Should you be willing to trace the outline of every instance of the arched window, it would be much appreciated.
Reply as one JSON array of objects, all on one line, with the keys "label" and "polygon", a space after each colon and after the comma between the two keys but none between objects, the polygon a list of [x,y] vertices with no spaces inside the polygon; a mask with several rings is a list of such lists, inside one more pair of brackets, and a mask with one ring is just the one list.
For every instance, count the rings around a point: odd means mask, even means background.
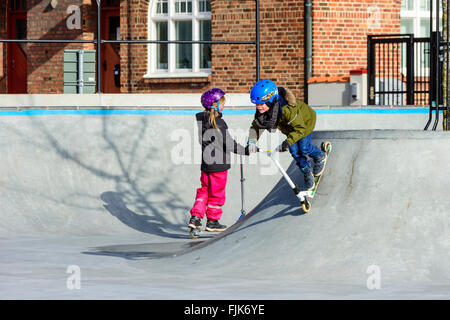
[{"label": "arched window", "polygon": [[[209,0],[156,0],[151,2],[149,9],[149,40],[185,40],[189,41],[206,40],[211,40],[211,6]],[[211,72],[211,45],[207,44],[150,44],[148,58],[149,63],[148,70],[146,77],[150,78],[167,77],[203,77],[208,76]]]}]

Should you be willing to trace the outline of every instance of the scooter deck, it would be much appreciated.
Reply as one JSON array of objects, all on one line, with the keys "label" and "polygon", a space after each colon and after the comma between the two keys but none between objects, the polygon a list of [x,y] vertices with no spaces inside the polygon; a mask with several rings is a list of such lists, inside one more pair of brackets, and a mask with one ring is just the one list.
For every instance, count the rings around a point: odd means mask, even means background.
[{"label": "scooter deck", "polygon": [[325,172],[328,160],[328,156],[330,155],[332,148],[331,142],[325,141],[322,145],[321,147],[322,151],[326,152],[327,156],[327,161],[324,166],[324,168],[321,174],[316,176],[314,176],[314,186],[312,190],[306,191],[301,191],[300,194],[304,197],[314,198],[315,195],[320,182],[321,178]]},{"label": "scooter deck", "polygon": [[315,196],[317,188],[318,188],[321,178],[325,172],[328,160],[328,158],[331,152],[332,148],[332,146],[330,142],[327,141],[322,144],[322,151],[324,151],[327,155],[327,160],[324,166],[324,168],[321,174],[316,176],[314,176],[314,187],[310,192],[310,198],[312,198]]},{"label": "scooter deck", "polygon": [[[302,205],[302,209],[305,213],[310,211],[311,207],[310,203],[306,198],[313,198],[315,194],[319,184],[321,177],[325,171],[326,167],[326,162],[323,169],[321,174],[315,177],[315,181],[313,190],[307,191],[300,191],[298,186],[293,182],[284,169],[283,169],[278,161],[272,157],[274,151],[269,150],[259,149],[260,152],[267,152],[268,156],[272,159],[273,163],[276,165],[286,181],[292,189]],[[324,141],[321,146],[322,151],[327,152],[327,162],[329,153],[330,154],[332,147],[330,141]]]},{"label": "scooter deck", "polygon": [[189,234],[191,238],[191,239],[195,239],[199,238],[202,233],[206,233],[211,234],[224,232],[227,229],[219,231],[217,230],[211,231],[201,228],[203,229],[197,228],[190,228],[190,230]]}]

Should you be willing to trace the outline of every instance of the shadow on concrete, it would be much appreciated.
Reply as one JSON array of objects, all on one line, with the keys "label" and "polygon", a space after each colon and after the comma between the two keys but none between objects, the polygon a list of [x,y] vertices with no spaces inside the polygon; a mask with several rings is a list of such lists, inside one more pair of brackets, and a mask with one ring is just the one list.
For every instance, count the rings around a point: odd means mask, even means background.
[{"label": "shadow on concrete", "polygon": [[[154,146],[148,144],[147,129],[152,126],[147,118],[143,117],[133,122],[133,128],[122,128],[123,133],[111,123],[109,115],[103,115],[100,134],[89,138],[99,142],[99,150],[94,150],[95,154],[103,154],[111,155],[107,162],[114,163],[113,169],[92,163],[92,157],[79,156],[63,138],[52,133],[52,129],[45,120],[37,117],[29,117],[32,124],[43,136],[45,140],[41,140],[28,136],[22,136],[27,143],[46,152],[54,152],[65,161],[70,161],[78,167],[101,179],[111,181],[116,185],[115,190],[107,190],[98,195],[104,203],[103,208],[124,224],[137,231],[164,237],[184,239],[189,238],[183,213],[189,212],[189,208],[169,184],[168,179],[162,179],[156,183],[153,183],[154,178],[159,176],[158,168],[155,164],[159,150]],[[75,199],[84,196],[95,200],[95,196],[84,190],[78,190]],[[99,208],[81,208],[79,204],[63,203],[76,209],[98,211]],[[168,168],[167,175],[174,175],[173,169]],[[15,129],[15,133],[23,135],[22,131]],[[176,217],[172,221],[166,217]],[[60,199],[52,200],[61,203]],[[141,156],[144,149],[145,157]]]},{"label": "shadow on concrete", "polygon": [[168,258],[173,256],[178,253],[197,246],[205,241],[202,240],[200,241],[179,242],[161,243],[149,243],[137,244],[115,245],[92,248],[91,251],[83,252],[83,254],[94,255],[117,257],[129,260],[152,259]]},{"label": "shadow on concrete", "polygon": [[[101,194],[101,199],[105,202],[104,207],[110,214],[119,220],[124,224],[140,232],[173,238],[188,239],[187,230],[186,226],[182,224],[181,228],[185,231],[183,234],[171,234],[162,230],[168,227],[168,223],[162,219],[155,216],[156,215],[139,214],[127,208],[126,204],[124,201],[125,194],[109,191]],[[145,211],[153,211],[150,203],[149,203]],[[171,229],[176,230],[178,229],[176,225],[171,225]]]},{"label": "shadow on concrete", "polygon": [[[264,223],[290,215],[293,216],[302,216],[306,214],[303,210],[299,201],[288,184],[280,175],[280,180],[273,188],[270,192],[256,207],[225,231],[221,233],[209,240],[192,247],[186,248],[182,251],[175,253],[176,256],[180,256],[184,254],[192,252],[194,250],[202,248],[229,235],[243,232],[244,238],[249,234],[249,229],[259,224]],[[292,180],[301,190],[305,189],[304,179],[294,160],[286,171]],[[273,215],[269,215],[267,218],[260,217],[253,222],[247,221],[262,212],[273,212]]]}]

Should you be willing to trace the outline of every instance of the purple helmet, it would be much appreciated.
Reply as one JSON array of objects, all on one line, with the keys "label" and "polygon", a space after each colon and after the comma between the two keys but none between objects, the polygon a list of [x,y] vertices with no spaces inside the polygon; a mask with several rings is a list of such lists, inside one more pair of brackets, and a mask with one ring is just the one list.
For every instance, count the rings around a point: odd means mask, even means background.
[{"label": "purple helmet", "polygon": [[214,88],[209,90],[208,90],[202,94],[201,98],[201,102],[203,106],[206,110],[210,110],[212,106],[215,110],[216,108],[215,103],[226,94],[225,93],[224,91],[218,88]]}]

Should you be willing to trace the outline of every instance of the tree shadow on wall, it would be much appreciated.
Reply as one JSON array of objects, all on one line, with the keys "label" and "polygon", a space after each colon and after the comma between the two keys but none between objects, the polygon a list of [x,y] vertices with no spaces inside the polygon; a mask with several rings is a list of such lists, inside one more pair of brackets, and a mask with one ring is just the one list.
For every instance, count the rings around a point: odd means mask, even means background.
[{"label": "tree shadow on wall", "polygon": [[[161,171],[162,163],[158,166],[154,164],[162,161],[159,148],[149,143],[152,133],[148,131],[152,124],[147,117],[138,117],[127,120],[124,125],[121,118],[112,121],[112,116],[104,115],[101,119],[101,124],[94,129],[96,137],[88,134],[75,144],[80,150],[73,147],[69,138],[51,132],[62,132],[50,126],[64,125],[51,121],[45,122],[37,117],[30,117],[31,123],[42,135],[41,139],[29,136],[22,137],[27,143],[38,149],[56,153],[62,161],[69,161],[76,165],[79,169],[89,173],[93,180],[98,178],[107,182],[113,182],[115,188],[111,190],[95,190],[94,194],[88,190],[77,190],[73,195],[73,203],[63,203],[79,210],[98,212],[98,207],[87,208],[80,205],[80,198],[88,198],[92,200],[102,200],[104,209],[123,224],[139,232],[171,238],[187,239],[186,218],[189,208],[169,183],[172,177],[176,175],[175,166],[165,166],[165,171]],[[88,116],[82,116],[78,121],[69,122],[70,126],[87,125],[91,126],[98,123],[91,118],[84,124]],[[95,141],[95,156],[103,158],[112,166],[90,156],[88,140]],[[70,131],[71,127],[67,126],[63,129]],[[14,133],[21,134],[21,131],[16,129]],[[61,203],[60,199],[51,200]],[[75,129],[76,133],[81,129]]]},{"label": "tree shadow on wall", "polygon": [[[111,191],[108,191],[101,194],[100,198],[105,202],[104,207],[110,214],[129,227],[140,232],[162,236],[169,236],[169,233],[162,230],[169,228],[167,221],[164,221],[154,215],[138,214],[127,207],[125,200],[126,196],[125,194]],[[184,239],[187,238],[186,233],[182,234],[170,234],[170,238],[180,238]],[[150,209],[152,204],[148,203],[146,212]],[[170,229],[174,230],[178,229],[176,226],[172,225]],[[186,230],[185,225],[181,226]]]}]

